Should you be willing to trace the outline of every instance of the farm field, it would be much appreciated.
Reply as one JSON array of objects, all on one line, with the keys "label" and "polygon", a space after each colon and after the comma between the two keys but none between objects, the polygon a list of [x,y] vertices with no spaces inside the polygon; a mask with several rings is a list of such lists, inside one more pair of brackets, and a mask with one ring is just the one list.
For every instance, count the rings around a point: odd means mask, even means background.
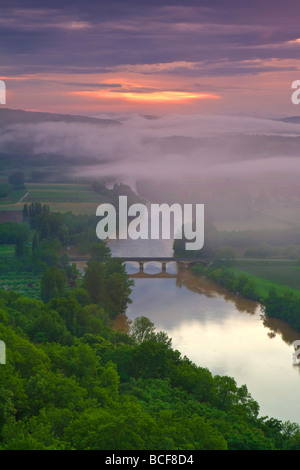
[{"label": "farm field", "polygon": [[31,298],[40,299],[40,276],[30,273],[19,273],[9,272],[4,274],[0,274],[0,287],[6,290],[12,290],[25,296]]},{"label": "farm field", "polygon": [[259,231],[262,230],[277,230],[290,228],[291,225],[282,221],[267,219],[259,215],[248,221],[241,220],[233,221],[220,221],[216,220],[215,225],[218,230],[230,232],[235,231],[240,232],[238,231],[255,230]]},{"label": "farm field", "polygon": [[299,203],[285,207],[279,207],[275,209],[269,209],[267,212],[272,215],[274,215],[294,221],[300,225],[300,210]]},{"label": "farm field", "polygon": [[275,288],[282,294],[292,290],[295,294],[300,296],[300,266],[298,266],[294,263],[284,262],[240,262],[236,261],[233,268],[228,268],[235,274],[247,274],[247,276],[255,281],[260,295],[265,296],[271,288]]},{"label": "farm field", "polygon": [[97,193],[88,185],[78,184],[38,184],[30,183],[26,185],[26,190],[21,201],[19,200],[13,204],[4,204],[0,206],[0,211],[13,211],[22,210],[25,203],[29,204],[33,202],[38,202],[49,205],[52,212],[66,212],[71,211],[75,214],[95,214],[96,209],[99,204],[104,202],[108,202],[106,198]]},{"label": "farm field", "polygon": [[23,202],[33,202],[37,201],[42,202],[56,202],[84,202],[82,203],[91,202],[97,202],[99,195],[88,185],[57,184],[43,184],[45,185],[37,184],[26,184],[27,194]]},{"label": "farm field", "polygon": [[300,226],[300,207],[298,203],[294,203],[284,207],[270,206],[260,211],[255,209],[253,212],[253,217],[247,220],[225,221],[216,221],[216,225],[219,230],[230,231],[256,230],[279,229],[285,229],[294,226]]},{"label": "farm field", "polygon": [[2,210],[2,207],[10,206],[19,202],[26,194],[27,190],[25,189],[18,189],[13,191],[12,191],[7,199],[3,198],[0,198],[0,210]]},{"label": "farm field", "polygon": [[15,250],[15,246],[13,245],[0,244],[0,259],[7,258],[9,258],[14,257]]}]

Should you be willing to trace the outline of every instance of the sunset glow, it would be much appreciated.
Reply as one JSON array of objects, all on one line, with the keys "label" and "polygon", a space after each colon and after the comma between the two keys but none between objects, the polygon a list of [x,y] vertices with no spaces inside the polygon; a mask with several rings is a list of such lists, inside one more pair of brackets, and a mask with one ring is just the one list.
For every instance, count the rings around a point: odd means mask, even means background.
[{"label": "sunset glow", "polygon": [[288,40],[288,44],[300,44],[300,38],[297,38],[297,39],[289,41]]},{"label": "sunset glow", "polygon": [[212,99],[217,99],[221,97],[210,93],[196,93],[184,92],[166,91],[162,91],[147,93],[122,92],[118,93],[107,91],[77,91],[72,93],[76,95],[89,97],[90,98],[118,99],[124,99],[129,101],[144,102],[180,102],[189,100]]}]

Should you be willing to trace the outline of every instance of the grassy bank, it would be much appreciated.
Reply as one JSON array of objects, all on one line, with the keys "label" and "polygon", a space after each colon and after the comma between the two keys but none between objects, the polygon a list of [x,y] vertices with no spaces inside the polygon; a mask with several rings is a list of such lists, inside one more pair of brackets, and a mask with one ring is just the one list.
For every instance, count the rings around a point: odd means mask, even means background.
[{"label": "grassy bank", "polygon": [[243,275],[247,275],[247,277],[255,282],[258,294],[262,297],[265,297],[272,288],[277,290],[280,295],[283,295],[288,292],[292,292],[296,295],[300,297],[300,268],[295,262],[291,263],[271,261],[263,262],[264,261],[252,262],[245,261],[241,262],[234,262],[232,267],[228,267],[227,269],[236,276]]},{"label": "grassy bank", "polygon": [[[291,327],[300,332],[300,290],[292,288],[287,285],[272,281],[255,275],[232,266],[229,266],[224,263],[219,263],[208,268],[199,263],[192,267],[192,271],[197,274],[203,275],[232,292],[243,297],[260,302],[263,306],[266,315],[286,321]],[[274,262],[273,270],[280,268]]]}]

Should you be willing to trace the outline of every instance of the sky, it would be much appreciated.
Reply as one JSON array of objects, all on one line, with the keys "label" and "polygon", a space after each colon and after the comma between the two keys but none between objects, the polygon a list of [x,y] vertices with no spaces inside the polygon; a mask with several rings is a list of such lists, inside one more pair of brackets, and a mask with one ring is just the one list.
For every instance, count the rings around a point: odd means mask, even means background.
[{"label": "sky", "polygon": [[295,0],[280,1],[274,0],[249,1],[233,0],[185,0],[180,2],[175,0],[114,0],[108,1],[46,0],[0,0],[0,77],[5,81],[7,89],[7,108],[74,114],[133,113],[160,115],[167,113],[259,116],[268,117],[298,114],[298,107],[291,102],[292,82],[300,79],[300,2]]}]

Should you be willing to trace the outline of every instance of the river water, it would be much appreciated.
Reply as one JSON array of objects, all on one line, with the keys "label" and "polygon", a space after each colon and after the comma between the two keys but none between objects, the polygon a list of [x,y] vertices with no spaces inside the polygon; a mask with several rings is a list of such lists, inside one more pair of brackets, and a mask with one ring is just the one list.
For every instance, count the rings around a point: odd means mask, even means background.
[{"label": "river water", "polygon": [[[290,420],[300,424],[300,366],[293,365],[291,342],[300,338],[299,334],[282,321],[264,317],[260,306],[254,302],[236,296],[203,277],[193,275],[188,269],[177,267],[175,263],[168,263],[166,272],[173,274],[174,278],[136,277],[131,298],[133,302],[129,306],[125,315],[120,315],[114,327],[128,330],[128,323],[139,316],[146,316],[154,323],[157,329],[165,331],[172,339],[172,346],[199,366],[206,367],[214,374],[233,376],[239,386],[246,384],[251,395],[260,404],[260,415],[272,417],[285,421]],[[113,256],[172,256],[171,243],[167,241],[117,240],[109,243]],[[161,266],[156,263],[146,263],[144,272],[152,275],[161,271]],[[127,270],[131,275],[138,272],[137,264],[127,262]]]}]

